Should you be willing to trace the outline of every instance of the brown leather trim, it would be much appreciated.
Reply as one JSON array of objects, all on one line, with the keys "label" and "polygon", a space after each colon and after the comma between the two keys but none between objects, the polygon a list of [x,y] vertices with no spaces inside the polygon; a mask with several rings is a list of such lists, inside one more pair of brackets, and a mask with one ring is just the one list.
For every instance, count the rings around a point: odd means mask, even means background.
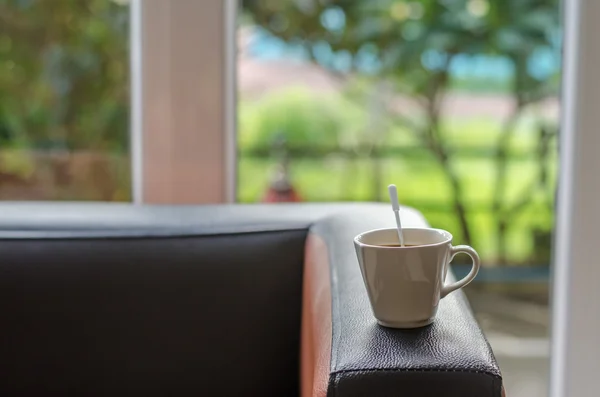
[{"label": "brown leather trim", "polygon": [[332,328],[331,313],[330,269],[326,243],[318,236],[309,232],[306,243],[303,282],[302,319],[301,340],[301,397],[326,397],[328,385],[330,368]]}]

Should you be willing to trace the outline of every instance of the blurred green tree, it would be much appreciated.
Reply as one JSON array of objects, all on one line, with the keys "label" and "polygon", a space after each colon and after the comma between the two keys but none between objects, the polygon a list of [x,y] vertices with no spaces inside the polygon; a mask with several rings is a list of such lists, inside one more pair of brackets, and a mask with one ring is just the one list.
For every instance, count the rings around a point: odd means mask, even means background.
[{"label": "blurred green tree", "polygon": [[126,151],[128,138],[129,88],[128,7],[110,0],[0,0],[0,145],[28,147],[58,147],[70,150],[76,149]]},{"label": "blurred green tree", "polygon": [[[452,82],[450,70],[457,56],[474,56],[482,54],[505,57],[513,70],[508,91],[513,101],[513,109],[494,145],[496,169],[494,197],[490,205],[495,216],[499,263],[506,263],[506,233],[512,215],[530,203],[534,196],[529,188],[515,203],[507,198],[507,152],[519,121],[529,106],[558,93],[558,71],[536,70],[532,59],[541,51],[558,58],[560,54],[559,0],[421,0],[417,1],[387,0],[289,0],[283,1],[261,0],[243,0],[244,17],[289,43],[302,46],[313,61],[344,78],[359,75],[368,80],[386,81],[392,84],[395,92],[412,98],[418,116],[402,114],[392,106],[387,107],[388,115],[396,122],[409,127],[422,144],[432,152],[452,187],[454,211],[458,219],[463,239],[469,244],[472,238],[466,206],[463,199],[461,179],[454,166],[452,149],[441,127],[441,109]],[[350,57],[349,67],[341,71],[336,62],[338,56]],[[538,182],[532,181],[532,189],[544,188]],[[547,167],[547,161],[540,161],[540,167]]]}]

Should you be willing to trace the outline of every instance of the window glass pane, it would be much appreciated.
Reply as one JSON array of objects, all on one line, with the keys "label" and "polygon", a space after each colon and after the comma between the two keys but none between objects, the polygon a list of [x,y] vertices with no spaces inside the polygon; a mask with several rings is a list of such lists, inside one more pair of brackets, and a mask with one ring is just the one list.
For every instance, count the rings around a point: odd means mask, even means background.
[{"label": "window glass pane", "polygon": [[[238,93],[238,201],[387,201],[387,184],[397,184],[401,203],[419,209],[433,226],[452,231],[456,242],[473,245],[480,253],[485,265],[474,285],[466,290],[505,372],[509,396],[545,396],[548,353],[548,281],[557,161],[556,143],[561,56],[561,36],[558,1],[419,0],[409,1],[388,0],[326,1],[296,0],[244,0],[239,17]],[[454,271],[459,275],[466,271],[459,259]]]},{"label": "window glass pane", "polygon": [[88,200],[121,201],[130,200],[130,166],[128,146],[129,103],[129,56],[128,43],[129,7],[123,0],[0,0],[0,200]]}]

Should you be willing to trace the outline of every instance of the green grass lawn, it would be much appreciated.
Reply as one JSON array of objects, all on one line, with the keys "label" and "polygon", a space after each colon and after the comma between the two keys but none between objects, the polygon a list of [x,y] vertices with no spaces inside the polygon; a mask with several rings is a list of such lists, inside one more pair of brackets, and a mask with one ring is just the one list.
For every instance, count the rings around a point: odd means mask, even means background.
[{"label": "green grass lawn", "polygon": [[[398,186],[400,201],[422,211],[432,226],[446,229],[452,232],[460,244],[460,234],[457,220],[452,209],[450,198],[450,189],[442,174],[434,165],[424,162],[418,166],[404,164],[402,160],[381,160],[381,179],[378,187],[373,176],[374,163],[370,160],[348,161],[338,158],[330,158],[324,162],[300,159],[293,161],[291,172],[294,185],[305,200],[317,202],[338,201],[369,201],[386,200],[386,185],[393,182]],[[472,203],[481,203],[469,206],[469,219],[472,229],[474,244],[486,262],[493,262],[496,255],[494,231],[494,215],[485,206],[492,196],[492,170],[491,161],[477,160],[457,161],[457,168],[464,170],[460,175],[468,175],[463,179],[466,201]],[[531,255],[533,248],[530,228],[539,224],[543,225],[552,223],[552,212],[532,206],[528,210],[513,218],[507,239],[510,249],[510,262],[519,263],[526,261]],[[241,202],[253,202],[260,201],[268,186],[269,176],[275,164],[273,160],[245,158],[241,157],[239,164],[239,190],[238,197]],[[528,182],[531,167],[522,164],[517,170],[509,173],[513,175],[510,192],[517,192],[519,186]]]},{"label": "green grass lawn", "polygon": [[[425,155],[419,158],[390,157],[376,161],[368,158],[350,159],[334,154],[318,160],[305,158],[292,159],[291,168],[292,181],[305,201],[370,201],[387,200],[387,184],[394,183],[398,185],[400,201],[422,211],[432,226],[447,229],[455,235],[457,244],[462,242],[458,222],[452,207],[450,185],[438,163],[432,157]],[[495,187],[495,165],[493,157],[463,158],[455,156],[451,163],[461,180],[475,247],[488,265],[496,262],[495,218],[490,209]],[[532,229],[536,227],[551,230],[554,215],[543,202],[544,196],[534,197],[534,203],[511,218],[507,236],[510,264],[530,263],[534,252]],[[275,164],[274,159],[245,156],[242,148],[239,160],[239,172],[238,199],[242,202],[259,202],[267,188],[270,176]],[[483,120],[477,120],[466,123],[454,123],[447,128],[449,142],[458,145],[480,146],[494,141],[499,130],[498,124]],[[526,188],[537,176],[535,158],[514,160],[508,164],[507,173],[510,178],[504,199],[509,203],[519,200]],[[517,132],[511,144],[511,150],[526,153],[535,143],[535,133],[531,131],[531,124],[525,122]],[[411,143],[411,137],[405,130],[390,131],[387,141],[394,145]],[[555,180],[555,167],[551,171],[550,179]],[[551,160],[556,164],[556,156]]]}]

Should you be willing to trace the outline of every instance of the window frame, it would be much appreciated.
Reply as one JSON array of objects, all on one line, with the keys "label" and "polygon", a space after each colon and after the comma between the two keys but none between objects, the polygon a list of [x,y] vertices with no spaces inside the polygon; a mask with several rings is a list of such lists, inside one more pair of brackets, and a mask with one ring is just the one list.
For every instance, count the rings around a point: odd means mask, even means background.
[{"label": "window frame", "polygon": [[132,194],[134,203],[197,204],[235,202],[236,194],[236,65],[236,24],[237,4],[236,0],[132,0],[130,8],[131,76],[131,122]]},{"label": "window frame", "polygon": [[595,38],[600,29],[596,19],[600,12],[600,2],[580,0],[563,1],[564,21],[564,43],[560,148],[560,169],[555,232],[552,286],[553,290],[552,310],[550,392],[551,397],[584,396],[596,389],[596,373],[600,365],[600,346],[597,342],[597,332],[600,325],[600,312],[594,303],[600,302],[600,292],[596,281],[600,276],[600,268],[593,265],[596,261],[597,232],[594,227],[600,223],[600,180],[598,176],[600,161],[597,150],[600,145],[600,136],[597,132],[600,116],[596,106],[600,101],[600,82],[597,77],[597,72],[600,68],[600,46]]}]

